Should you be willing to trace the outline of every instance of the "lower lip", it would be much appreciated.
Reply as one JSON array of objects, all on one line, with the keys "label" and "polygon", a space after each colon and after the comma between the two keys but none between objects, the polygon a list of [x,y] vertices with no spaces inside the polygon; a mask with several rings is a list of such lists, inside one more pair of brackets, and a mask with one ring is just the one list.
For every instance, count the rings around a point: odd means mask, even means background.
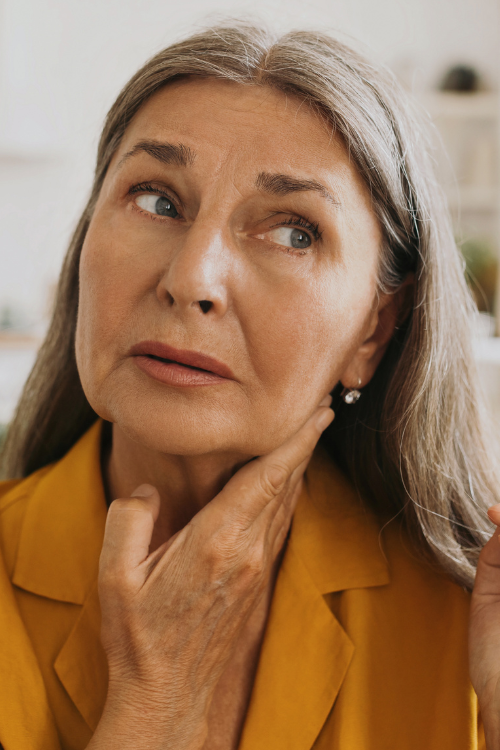
[{"label": "lower lip", "polygon": [[155,379],[166,384],[179,387],[186,387],[215,385],[228,382],[228,379],[210,372],[194,369],[175,363],[167,363],[162,361],[139,355],[134,357],[134,361],[139,368]]}]

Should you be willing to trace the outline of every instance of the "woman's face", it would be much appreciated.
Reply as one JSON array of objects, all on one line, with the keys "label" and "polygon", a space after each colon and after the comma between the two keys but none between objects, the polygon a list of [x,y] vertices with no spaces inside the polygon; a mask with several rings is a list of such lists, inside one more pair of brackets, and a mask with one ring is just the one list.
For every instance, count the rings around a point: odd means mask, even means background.
[{"label": "woman's face", "polygon": [[360,352],[377,324],[376,279],[381,235],[367,191],[339,138],[303,103],[268,88],[214,80],[188,79],[166,86],[143,106],[129,127],[107,173],[81,254],[80,293],[76,345],[78,366],[85,393],[96,412],[119,427],[128,437],[159,452],[189,455],[214,452],[251,456],[267,453],[294,433],[339,380],[352,387],[369,376]]}]

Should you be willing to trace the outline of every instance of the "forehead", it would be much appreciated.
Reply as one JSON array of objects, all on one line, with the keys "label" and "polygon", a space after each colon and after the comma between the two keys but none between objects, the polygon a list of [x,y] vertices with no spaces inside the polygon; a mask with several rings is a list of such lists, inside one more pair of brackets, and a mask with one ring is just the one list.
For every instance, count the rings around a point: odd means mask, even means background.
[{"label": "forehead", "polygon": [[167,85],[149,99],[137,113],[127,131],[120,148],[121,153],[127,152],[141,138],[187,144],[202,159],[203,153],[261,168],[299,168],[326,174],[333,172],[350,173],[353,177],[357,174],[341,139],[329,124],[309,107],[303,100],[264,86],[213,79],[186,78]]}]

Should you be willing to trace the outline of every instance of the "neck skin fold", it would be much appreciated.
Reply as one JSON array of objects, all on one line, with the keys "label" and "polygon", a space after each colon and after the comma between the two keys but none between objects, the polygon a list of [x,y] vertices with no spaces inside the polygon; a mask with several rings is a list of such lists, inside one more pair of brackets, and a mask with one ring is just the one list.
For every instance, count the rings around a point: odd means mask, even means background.
[{"label": "neck skin fold", "polygon": [[159,491],[161,502],[159,518],[156,523],[150,548],[152,552],[188,523],[197,513],[217,495],[235,472],[251,458],[227,454],[211,453],[194,456],[184,456],[165,454],[153,451],[131,440],[115,424],[108,428],[111,437],[103,453],[103,474],[108,503],[117,498],[128,498],[139,485],[146,483],[153,485]]}]

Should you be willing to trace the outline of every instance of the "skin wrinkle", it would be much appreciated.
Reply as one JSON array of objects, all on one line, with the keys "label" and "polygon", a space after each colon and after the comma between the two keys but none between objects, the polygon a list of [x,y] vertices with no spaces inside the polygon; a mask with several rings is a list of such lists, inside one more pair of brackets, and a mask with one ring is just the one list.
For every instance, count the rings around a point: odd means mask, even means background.
[{"label": "skin wrinkle", "polygon": [[190,148],[181,143],[176,145],[151,139],[138,142],[128,153],[123,156],[118,166],[118,169],[122,167],[126,160],[141,152],[145,152],[162,163],[168,165],[173,164],[177,166],[186,167],[191,166],[194,162],[196,155]]},{"label": "skin wrinkle", "polygon": [[255,183],[257,187],[274,195],[286,195],[293,192],[298,192],[310,190],[317,192],[336,206],[341,206],[340,202],[336,201],[329,191],[322,184],[315,180],[303,180],[284,174],[272,174],[265,172],[260,172]]},{"label": "skin wrinkle", "polygon": [[[186,319],[177,306],[160,327],[160,309],[154,313],[154,338],[208,352],[247,371],[247,377],[239,377],[243,402],[231,402],[231,411],[215,394],[204,397],[205,404],[196,410],[198,435],[202,425],[207,431],[202,442],[210,441],[220,456],[229,448],[237,462],[270,449],[303,422],[325,391],[333,387],[347,367],[369,326],[375,292],[379,230],[370,208],[366,190],[338,140],[331,146],[322,122],[304,108],[290,120],[292,101],[275,92],[245,86],[239,98],[233,95],[237,85],[220,82],[188,83],[171,85],[145,105],[130,128],[116,162],[139,140],[181,142],[179,129],[164,123],[180,123],[187,104],[179,94],[189,87],[205,92],[204,116],[210,126],[216,112],[220,121],[211,130],[200,126],[197,144],[191,142],[196,118],[191,115],[182,129],[184,143],[199,154],[198,162],[181,176],[179,167],[172,165],[164,176],[188,208],[199,189],[199,177],[193,193],[192,170],[198,170],[204,148],[215,153],[202,178],[213,199],[206,210],[196,197],[192,217],[169,230],[172,262],[184,262],[187,253],[200,260],[205,284],[220,276],[221,268],[232,283],[222,281],[228,298],[223,339],[219,341],[218,326],[211,325],[202,338],[199,324],[191,321],[186,335]],[[113,291],[118,283],[116,268],[103,271],[109,262],[122,268],[134,266],[119,283],[123,291],[137,278],[150,274],[155,264],[135,252],[134,245],[145,240],[158,259],[152,284],[158,291],[166,271],[163,248],[165,230],[159,222],[130,223],[133,216],[119,218],[115,204],[118,191],[127,192],[118,182],[149,179],[146,154],[130,160],[118,171],[110,168],[82,254],[82,272],[85,277],[87,263],[104,264],[100,274],[96,267],[92,275],[110,280],[96,293],[105,295],[119,317],[108,321],[108,330],[116,345],[130,325],[125,322],[113,336],[119,318],[129,314],[136,330],[146,312],[119,310],[109,299],[126,301],[128,294]],[[270,208],[290,212],[292,201],[298,213],[315,214],[325,235],[323,248],[301,260],[278,251],[269,252],[243,251],[240,228],[260,214],[266,216]],[[245,170],[245,163],[272,164],[278,150],[281,169],[272,172],[286,175],[292,163],[310,164],[306,172],[315,173],[348,198],[344,219],[323,210],[313,195],[292,194],[286,205],[264,205],[252,190],[256,175],[268,169]],[[84,361],[96,365],[89,383],[90,397],[106,416],[120,424],[128,408],[122,393],[130,389],[137,376],[126,370],[125,344],[121,355],[106,364],[102,354],[93,355],[92,341],[85,336],[85,315],[79,318],[78,346],[86,340],[90,350]],[[185,396],[174,393],[169,397],[169,409],[174,409],[176,423],[186,426],[186,437],[191,453],[200,451],[187,426],[191,421],[184,408]],[[152,444],[169,448],[158,434],[165,406],[154,407],[154,418],[147,399],[136,410],[154,426]],[[313,390],[301,371],[299,349],[306,368],[323,360],[325,347],[339,350],[329,363],[313,369],[322,372]],[[298,396],[295,383],[304,381],[303,411],[288,407]],[[161,119],[169,96],[175,96],[178,104],[171,118]],[[99,224],[106,233],[106,253],[97,251]],[[238,125],[232,138],[223,124],[233,113]],[[351,277],[351,312],[346,307],[345,274]],[[138,440],[144,428],[128,424],[131,439]],[[237,200],[226,191],[224,174],[237,189]],[[155,404],[160,393],[147,383],[147,391]],[[370,293],[360,293],[360,274],[364,275]],[[339,256],[334,263],[328,248],[336,243]],[[351,330],[353,315],[360,330],[353,338]],[[121,226],[128,226],[124,242],[118,241]],[[247,435],[246,445],[237,446],[240,434]],[[193,241],[183,248],[181,244],[194,231]],[[272,429],[266,430],[267,414],[272,415]],[[265,318],[272,320],[275,326],[266,331]],[[177,454],[185,450],[180,444],[171,446]],[[267,445],[261,440],[266,431],[271,439]],[[359,247],[359,260],[349,248]],[[210,299],[210,292],[203,292],[199,299]],[[258,112],[249,122],[249,110]],[[273,116],[277,122],[268,135]],[[95,334],[103,328],[97,320]],[[149,330],[139,337],[151,338]],[[82,366],[84,384],[87,365]],[[335,169],[325,169],[328,161]],[[235,422],[232,409],[239,415]]]},{"label": "skin wrinkle", "polygon": [[[492,590],[500,549],[496,535],[479,555],[492,521],[500,522],[500,507],[483,510],[499,501],[492,447],[495,441],[481,417],[481,396],[469,340],[472,310],[444,199],[433,178],[426,125],[393,77],[330,35],[299,30],[279,37],[256,25],[234,21],[231,25],[208,28],[159,52],[129,80],[108,113],[100,139],[91,194],[73,234],[62,269],[51,324],[9,429],[1,461],[5,478],[26,477],[62,457],[88,429],[97,416],[115,411],[116,425],[104,424],[101,466],[109,498],[147,480],[157,484],[153,505],[160,513],[152,546],[180,527],[177,557],[166,561],[162,588],[142,599],[133,619],[144,636],[143,665],[147,690],[118,691],[113,721],[94,750],[194,746],[177,717],[207,717],[200,704],[211,668],[190,677],[192,690],[172,695],[189,673],[186,632],[190,624],[182,610],[187,599],[209,590],[213,529],[234,530],[234,517],[245,513],[262,500],[260,469],[287,455],[311,422],[273,450],[273,444],[290,433],[311,406],[302,396],[319,391],[328,361],[327,381],[338,377],[347,386],[360,371],[373,372],[397,303],[386,296],[415,273],[415,306],[357,408],[341,407],[324,446],[355,481],[358,495],[383,515],[406,505],[405,521],[423,556],[434,555],[455,582],[473,592],[471,627],[471,674],[487,735],[492,692],[484,695],[483,684],[498,672],[498,657],[486,643],[498,641],[498,600],[474,622],[474,610]],[[127,382],[128,344],[147,335],[219,356],[239,372],[239,392],[218,401],[215,388],[200,399],[167,388],[152,390],[148,381]],[[219,637],[221,651],[238,639],[239,667],[224,678],[228,703],[210,735],[209,750],[237,750],[234,707],[245,703],[239,686],[248,682],[251,635],[233,622]],[[298,193],[286,197],[259,194],[252,182],[260,170],[321,180],[341,194],[346,209],[329,213],[312,194]],[[187,143],[200,150],[201,163],[186,171],[142,153],[114,180],[116,161],[141,138]],[[298,254],[276,247],[292,230],[269,231],[268,217],[304,215],[322,224],[313,251]],[[167,204],[130,196],[139,179],[157,183],[179,209],[180,220],[147,219],[146,209],[174,214]],[[379,290],[364,317],[362,308],[372,289],[363,289],[377,245],[364,221],[374,212],[383,229],[383,245],[378,244]],[[135,521],[122,539],[143,550],[135,559],[142,562],[151,541],[151,522],[141,539]],[[80,313],[78,357],[107,354],[90,362],[83,389],[75,363],[75,327]],[[122,640],[126,667],[128,637],[121,639],[115,610],[107,622],[110,649]],[[200,293],[211,292],[218,305],[197,329]],[[240,592],[227,623],[256,603]],[[143,716],[148,700],[155,704],[161,732],[150,742],[153,716]],[[191,642],[192,657],[224,660],[205,651],[202,638]],[[165,598],[173,578],[177,583],[177,613]],[[266,450],[270,452],[238,468],[249,452]],[[352,161],[369,191],[358,187],[356,171],[342,168]],[[92,237],[81,252],[98,198]],[[168,644],[172,661],[161,664],[162,642]],[[315,432],[302,457],[305,464],[318,439]],[[194,85],[180,102],[180,80]],[[321,120],[329,139],[322,142],[318,129]],[[481,507],[471,503],[470,483]],[[261,630],[253,621],[254,646]],[[470,524],[469,530],[455,527],[456,520]],[[419,504],[404,502],[408,492]],[[220,495],[228,500],[220,513]],[[432,514],[439,510],[450,523]],[[197,543],[188,532],[198,530]]]},{"label": "skin wrinkle", "polygon": [[[321,119],[298,100],[271,89],[209,79],[174,82],[150,98],[136,114],[106,175],[81,253],[79,310],[76,338],[77,363],[84,391],[95,412],[113,424],[111,451],[104,466],[108,498],[127,498],[140,483],[156,486],[161,500],[149,551],[160,547],[201,511],[249,459],[272,452],[297,433],[340,379],[347,388],[368,383],[386,349],[398,318],[401,296],[378,294],[377,275],[381,234],[368,191],[339,138],[332,138]],[[215,693],[209,719],[209,734],[214,748],[225,747],[223,736],[235,737],[245,712],[279,561],[263,585],[262,599],[252,612]],[[237,378],[208,388],[178,388],[164,385],[138,369],[130,348],[147,339],[210,355],[228,365]],[[132,187],[145,184],[177,201],[178,217],[157,216],[142,208]],[[302,217],[319,227],[319,237],[301,252],[286,244],[294,227],[288,223]],[[185,144],[179,153],[196,155],[189,164],[157,150],[158,144]],[[200,312],[199,299],[213,303],[206,315]]]}]

